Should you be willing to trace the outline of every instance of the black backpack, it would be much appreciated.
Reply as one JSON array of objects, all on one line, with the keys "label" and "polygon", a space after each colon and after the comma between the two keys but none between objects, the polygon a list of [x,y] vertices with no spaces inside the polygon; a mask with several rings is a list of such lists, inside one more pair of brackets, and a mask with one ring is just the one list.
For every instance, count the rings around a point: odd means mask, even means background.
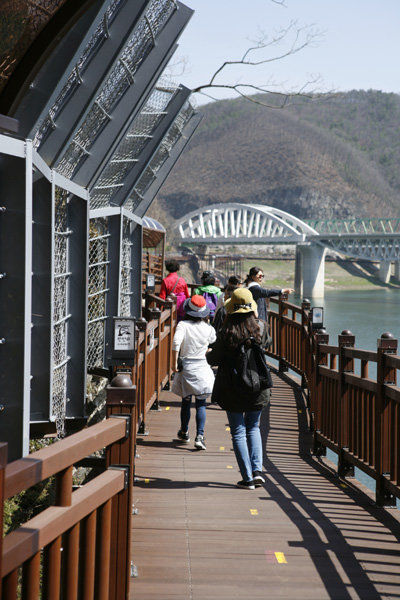
[{"label": "black backpack", "polygon": [[263,390],[273,387],[273,384],[269,367],[268,366],[263,348],[259,345],[252,336],[244,341],[238,346],[233,373],[233,384],[242,392],[250,394],[256,394]]}]

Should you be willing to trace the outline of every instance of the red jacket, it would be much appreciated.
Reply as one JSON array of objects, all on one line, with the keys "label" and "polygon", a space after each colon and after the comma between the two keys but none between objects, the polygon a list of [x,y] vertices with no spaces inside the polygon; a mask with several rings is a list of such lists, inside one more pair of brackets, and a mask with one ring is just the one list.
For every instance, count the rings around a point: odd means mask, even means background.
[{"label": "red jacket", "polygon": [[[186,282],[183,277],[180,277],[177,272],[173,272],[168,275],[161,283],[161,288],[159,296],[161,299],[165,299],[172,291],[177,296],[182,294],[187,298],[191,297],[190,296],[188,288]],[[178,277],[179,279],[175,289],[173,289],[177,280]]]}]

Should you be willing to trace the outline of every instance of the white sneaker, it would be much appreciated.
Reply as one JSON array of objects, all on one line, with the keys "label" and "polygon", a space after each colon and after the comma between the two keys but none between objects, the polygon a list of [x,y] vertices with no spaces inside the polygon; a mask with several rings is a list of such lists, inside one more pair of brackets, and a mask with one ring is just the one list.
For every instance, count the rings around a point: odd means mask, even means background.
[{"label": "white sneaker", "polygon": [[195,439],[194,445],[195,447],[196,448],[200,450],[206,450],[205,439],[204,441],[204,436],[200,435],[197,435]]}]

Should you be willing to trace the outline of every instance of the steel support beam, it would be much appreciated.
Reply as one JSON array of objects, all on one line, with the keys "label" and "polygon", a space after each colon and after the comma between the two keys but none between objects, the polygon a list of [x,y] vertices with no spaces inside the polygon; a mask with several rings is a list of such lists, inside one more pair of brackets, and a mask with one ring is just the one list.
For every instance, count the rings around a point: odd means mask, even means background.
[{"label": "steel support beam", "polygon": [[88,296],[88,265],[89,261],[88,252],[88,235],[89,229],[88,202],[76,196],[70,196],[68,203],[67,227],[71,233],[68,246],[68,263],[71,274],[68,283],[68,312],[71,316],[68,322],[67,354],[71,357],[67,367],[66,410],[67,420],[85,418],[87,346]]},{"label": "steel support beam", "polygon": [[31,362],[31,313],[32,291],[31,281],[32,265],[32,186],[31,143],[26,142],[26,160],[12,156],[0,155],[0,193],[1,197],[0,228],[0,335],[0,439],[8,444],[8,452],[9,460],[14,460],[29,452],[29,407]]},{"label": "steel support beam", "polygon": [[52,196],[52,184],[44,177],[34,183],[33,190],[33,245],[34,251],[32,259],[32,357],[31,372],[32,376],[31,391],[30,421],[39,423],[48,422],[50,417],[51,382],[50,375],[52,360],[52,272],[53,248],[53,218],[54,208]]}]

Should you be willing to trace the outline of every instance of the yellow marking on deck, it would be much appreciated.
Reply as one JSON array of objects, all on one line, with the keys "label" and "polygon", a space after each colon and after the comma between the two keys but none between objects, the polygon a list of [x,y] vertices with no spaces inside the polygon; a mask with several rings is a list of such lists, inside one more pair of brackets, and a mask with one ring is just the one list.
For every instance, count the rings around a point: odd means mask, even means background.
[{"label": "yellow marking on deck", "polygon": [[224,446],[220,446],[219,450],[220,448],[220,451],[224,451],[225,449],[225,447]]},{"label": "yellow marking on deck", "polygon": [[169,409],[170,411],[170,406],[168,406],[164,409],[168,411]]},{"label": "yellow marking on deck", "polygon": [[229,432],[230,431],[230,427],[226,427],[226,431]]},{"label": "yellow marking on deck", "polygon": [[299,409],[298,412],[300,414],[302,414],[302,409]]},{"label": "yellow marking on deck", "polygon": [[225,468],[229,469],[233,469],[233,466],[231,465],[227,465],[227,467]]},{"label": "yellow marking on deck", "polygon": [[251,516],[252,515],[254,515],[255,516],[259,514],[257,509],[250,509]]},{"label": "yellow marking on deck", "polygon": [[287,564],[287,561],[283,552],[275,552],[275,556],[277,560],[277,562],[283,564]]},{"label": "yellow marking on deck", "polygon": [[345,484],[343,483],[342,483],[341,482],[340,487],[345,488],[349,487]]},{"label": "yellow marking on deck", "polygon": [[151,480],[146,478],[144,481],[144,483],[148,484],[150,481]]}]

